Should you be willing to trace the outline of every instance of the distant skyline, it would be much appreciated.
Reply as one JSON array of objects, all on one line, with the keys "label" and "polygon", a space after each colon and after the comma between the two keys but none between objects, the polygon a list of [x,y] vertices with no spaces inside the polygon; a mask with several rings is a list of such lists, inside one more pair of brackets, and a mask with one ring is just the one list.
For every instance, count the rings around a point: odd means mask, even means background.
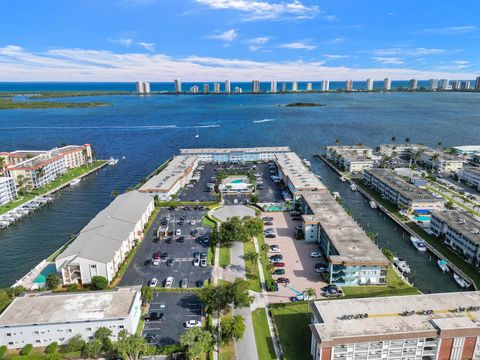
[{"label": "distant skyline", "polygon": [[478,18],[480,3],[474,1],[458,3],[450,2],[401,0],[394,2],[383,1],[243,0],[115,0],[103,1],[85,0],[73,2],[54,0],[43,2],[26,0],[4,3],[0,15],[0,81],[172,81],[176,78],[186,81],[250,81],[254,79],[269,81],[365,80],[371,77],[378,81],[388,76],[396,80],[440,78],[455,79],[473,79],[480,74],[480,25]]}]

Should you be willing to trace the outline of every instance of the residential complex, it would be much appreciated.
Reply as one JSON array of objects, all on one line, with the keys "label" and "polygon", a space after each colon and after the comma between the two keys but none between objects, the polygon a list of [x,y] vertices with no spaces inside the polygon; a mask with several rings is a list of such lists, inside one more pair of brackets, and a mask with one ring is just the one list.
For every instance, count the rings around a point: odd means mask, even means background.
[{"label": "residential complex", "polygon": [[387,91],[391,90],[391,79],[392,78],[388,77],[384,79],[384,90],[388,90]]},{"label": "residential complex", "polygon": [[231,92],[231,84],[229,80],[226,80],[224,84],[225,88],[225,93],[230,94]]},{"label": "residential complex", "polygon": [[293,81],[292,83],[291,90],[293,92],[297,92],[298,90],[298,83],[297,81]]},{"label": "residential complex", "polygon": [[30,150],[21,150],[1,154],[5,159],[5,174],[13,178],[18,186],[29,186],[35,189],[44,186],[53,181],[68,170],[93,162],[92,148],[89,143],[84,145],[70,145],[46,151]]},{"label": "residential complex", "polygon": [[346,80],[345,87],[345,91],[349,92],[352,91],[353,91],[353,80]]},{"label": "residential complex", "polygon": [[464,168],[458,172],[458,179],[475,188],[479,191],[480,191],[480,168],[476,168],[470,167],[472,168]]},{"label": "residential complex", "polygon": [[277,82],[275,81],[271,81],[270,86],[270,92],[272,93],[276,93],[277,91]]},{"label": "residential complex", "polygon": [[355,145],[351,146],[327,146],[327,158],[346,170],[351,173],[363,172],[364,169],[372,168],[376,161],[380,160],[380,156],[373,155],[373,149],[363,145]]},{"label": "residential complex", "polygon": [[10,349],[21,348],[28,344],[38,347],[45,347],[53,342],[64,345],[74,336],[79,335],[85,340],[90,340],[98,328],[106,327],[112,331],[112,340],[116,340],[119,332],[125,330],[130,334],[135,333],[141,316],[141,296],[139,287],[124,287],[113,290],[98,292],[33,293],[25,294],[15,298],[12,302],[0,315],[0,344],[5,345]]},{"label": "residential complex", "polygon": [[15,182],[14,178],[10,177],[1,177],[0,175],[0,205],[4,205],[13,200],[17,197],[17,194]]},{"label": "residential complex", "polygon": [[417,90],[418,88],[418,80],[416,79],[411,79],[409,82],[409,90]]},{"label": "residential complex", "polygon": [[214,83],[214,92],[215,94],[219,94],[220,92],[220,83]]},{"label": "residential complex", "polygon": [[467,261],[477,266],[480,266],[480,222],[473,217],[463,212],[455,211],[436,211],[432,213],[430,224],[431,229],[436,236],[443,237],[443,242],[465,257]]},{"label": "residential complex", "polygon": [[429,149],[421,153],[420,162],[437,170],[440,171],[457,172],[462,169],[465,162],[465,160],[456,156],[442,152]]},{"label": "residential complex", "polygon": [[312,333],[311,346],[311,354],[314,360],[353,360],[362,359],[366,360],[383,359],[387,360],[428,359],[433,360],[480,359],[480,292],[459,292],[435,294],[385,297],[330,301],[317,301],[312,304],[312,322],[310,329]]},{"label": "residential complex", "polygon": [[421,144],[383,144],[378,146],[378,152],[382,155],[391,156],[395,155],[400,156],[409,156],[415,152],[422,150],[430,149],[426,146]]},{"label": "residential complex", "polygon": [[452,147],[456,154],[460,156],[465,157],[472,159],[475,155],[479,154],[480,156],[480,145],[468,145],[466,146],[458,146]]},{"label": "residential complex", "polygon": [[150,82],[144,81],[137,81],[136,84],[136,92],[139,94],[149,94],[150,92]]},{"label": "residential complex", "polygon": [[175,79],[174,82],[174,92],[177,93],[181,93],[182,91],[182,84],[180,80],[179,79]]},{"label": "residential complex", "polygon": [[438,87],[438,79],[430,79],[428,85],[428,89],[431,90],[436,90]]},{"label": "residential complex", "polygon": [[329,81],[327,80],[323,80],[321,83],[321,91],[329,91]]},{"label": "residential complex", "polygon": [[368,78],[366,81],[366,90],[368,91],[372,91],[373,89],[374,84],[374,80],[372,78]]},{"label": "residential complex", "polygon": [[259,93],[260,91],[260,84],[259,80],[253,80],[252,83],[252,92],[255,93]]},{"label": "residential complex", "polygon": [[429,192],[408,182],[396,174],[392,170],[377,168],[375,169],[368,169],[363,172],[363,180],[365,184],[380,193],[383,198],[387,199],[394,204],[400,209],[404,209],[408,211],[435,210],[443,210],[444,205],[444,201],[434,196]]},{"label": "residential complex", "polygon": [[111,283],[120,265],[126,258],[130,250],[135,246],[135,242],[143,238],[143,230],[154,208],[154,200],[152,196],[136,191],[132,191],[116,197],[110,205],[99,213],[83,228],[73,241],[55,260],[56,270],[61,273],[63,284],[89,284],[93,276],[103,276]]},{"label": "residential complex", "polygon": [[344,209],[328,191],[303,191],[296,195],[300,202],[303,210],[302,220],[304,229],[305,240],[318,242],[320,247],[327,257],[329,269],[330,282],[339,285],[373,285],[386,283],[387,268],[390,263],[372,241]]}]

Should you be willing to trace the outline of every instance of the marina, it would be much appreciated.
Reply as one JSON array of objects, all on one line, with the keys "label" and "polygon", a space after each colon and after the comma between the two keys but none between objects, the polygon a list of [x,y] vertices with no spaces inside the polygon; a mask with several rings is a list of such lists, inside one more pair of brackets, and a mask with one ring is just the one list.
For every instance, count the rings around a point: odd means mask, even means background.
[{"label": "marina", "polygon": [[0,229],[4,229],[17,222],[23,219],[38,209],[54,201],[54,196],[47,195],[45,196],[39,196],[4,214],[0,216]]}]

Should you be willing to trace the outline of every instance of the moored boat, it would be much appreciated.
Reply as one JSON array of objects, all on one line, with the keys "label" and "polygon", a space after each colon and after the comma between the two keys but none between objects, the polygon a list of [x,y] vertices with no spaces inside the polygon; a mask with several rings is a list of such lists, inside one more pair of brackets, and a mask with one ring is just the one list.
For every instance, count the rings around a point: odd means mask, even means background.
[{"label": "moored boat", "polygon": [[419,251],[424,252],[427,250],[425,243],[420,239],[416,237],[412,236],[411,235],[410,239],[415,248]]},{"label": "moored boat", "polygon": [[118,159],[114,159],[112,156],[108,161],[107,163],[112,166],[117,164],[119,160]]},{"label": "moored boat", "polygon": [[353,191],[357,191],[357,186],[356,185],[352,183],[350,186],[350,189]]},{"label": "moored boat", "polygon": [[74,186],[79,184],[81,180],[80,179],[77,179],[73,180],[70,184],[70,186]]},{"label": "moored boat", "polygon": [[471,285],[467,282],[460,276],[455,273],[453,275],[455,281],[460,287],[465,288],[467,288]]},{"label": "moored boat", "polygon": [[393,263],[401,272],[409,274],[411,271],[410,267],[409,266],[404,259],[395,257],[393,259]]},{"label": "moored boat", "polygon": [[446,260],[442,259],[439,259],[437,262],[438,265],[440,269],[444,272],[448,272],[449,270],[448,264]]},{"label": "moored boat", "polygon": [[373,209],[377,208],[377,206],[375,202],[376,201],[371,200],[369,203],[370,207]]}]

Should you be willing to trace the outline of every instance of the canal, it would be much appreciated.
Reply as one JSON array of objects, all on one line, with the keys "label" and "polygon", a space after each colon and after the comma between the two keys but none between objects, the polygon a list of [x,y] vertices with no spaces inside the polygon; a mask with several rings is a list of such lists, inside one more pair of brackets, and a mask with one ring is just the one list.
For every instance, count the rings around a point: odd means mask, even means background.
[{"label": "canal", "polygon": [[424,253],[419,253],[411,244],[409,235],[394,222],[378,209],[372,209],[368,201],[361,193],[352,191],[348,182],[342,182],[337,174],[321,160],[317,158],[311,158],[312,169],[316,174],[320,174],[325,185],[332,191],[338,192],[343,200],[344,207],[351,212],[352,216],[357,222],[367,233],[372,232],[379,235],[374,240],[380,248],[388,248],[394,252],[395,256],[405,259],[411,268],[411,273],[408,278],[410,282],[424,293],[431,293],[461,291],[462,289],[454,282],[452,272],[448,273],[443,273],[437,265],[435,256],[428,252]]}]

